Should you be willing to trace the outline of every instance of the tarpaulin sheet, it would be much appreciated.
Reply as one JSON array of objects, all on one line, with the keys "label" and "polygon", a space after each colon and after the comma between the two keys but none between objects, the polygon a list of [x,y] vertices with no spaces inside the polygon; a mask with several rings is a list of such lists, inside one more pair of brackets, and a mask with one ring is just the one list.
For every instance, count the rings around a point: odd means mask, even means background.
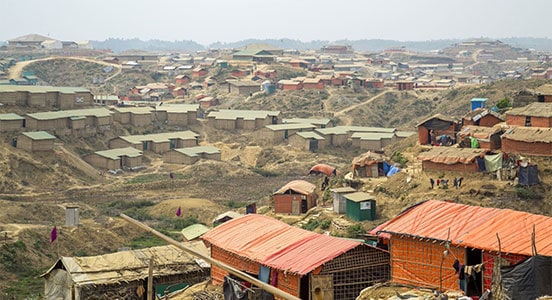
[{"label": "tarpaulin sheet", "polygon": [[221,224],[200,237],[205,241],[240,256],[254,261],[266,266],[277,269],[304,275],[334,258],[362,244],[360,242],[319,234],[298,228],[264,215],[250,214]]},{"label": "tarpaulin sheet", "polygon": [[544,295],[552,295],[552,257],[540,256],[533,256],[518,264],[511,266],[501,267],[502,284],[504,292],[505,300],[532,300]]},{"label": "tarpaulin sheet", "polygon": [[430,161],[435,163],[452,164],[459,163],[468,164],[472,163],[476,158],[485,154],[488,150],[483,149],[459,148],[451,147],[436,147],[426,152],[422,152],[418,155],[418,159],[424,161]]},{"label": "tarpaulin sheet", "polygon": [[502,168],[502,154],[496,154],[494,155],[485,155],[484,160],[485,158],[485,168],[487,172],[494,172]]},{"label": "tarpaulin sheet", "polygon": [[313,184],[309,182],[302,180],[295,180],[288,183],[275,192],[274,194],[283,194],[290,190],[291,190],[297,193],[305,195],[308,195],[312,193],[316,190],[316,186]]},{"label": "tarpaulin sheet", "polygon": [[325,164],[317,164],[310,169],[308,174],[318,174],[322,173],[326,175],[327,176],[336,175],[336,168],[333,167]]},{"label": "tarpaulin sheet", "polygon": [[[535,242],[539,254],[552,256],[552,218],[550,217],[507,209],[487,208],[434,200],[430,200],[412,207],[394,218],[378,226],[370,231],[371,234],[385,233],[427,238],[446,241],[448,236],[453,245],[456,245],[491,251],[498,251],[498,245],[496,234],[500,235],[502,252],[515,254],[532,255],[531,244],[531,233],[535,225],[536,237]],[[447,235],[450,229],[450,236]]]},{"label": "tarpaulin sheet", "polygon": [[526,167],[522,167],[520,166],[518,170],[518,174],[519,184],[528,186],[529,185],[534,185],[539,184],[538,172],[538,168],[537,165],[529,165]]},{"label": "tarpaulin sheet", "polygon": [[395,166],[391,166],[389,170],[386,175],[387,177],[391,177],[397,173],[400,172],[400,168]]}]

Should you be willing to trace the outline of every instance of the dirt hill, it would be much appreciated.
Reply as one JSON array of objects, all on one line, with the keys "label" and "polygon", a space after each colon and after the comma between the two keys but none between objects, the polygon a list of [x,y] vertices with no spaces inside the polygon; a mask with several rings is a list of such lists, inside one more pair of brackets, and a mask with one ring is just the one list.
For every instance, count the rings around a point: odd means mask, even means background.
[{"label": "dirt hill", "polygon": [[[386,152],[390,156],[400,151],[405,171],[392,177],[363,180],[360,190],[375,192],[377,199],[378,220],[356,223],[332,212],[329,192],[321,193],[320,206],[300,217],[276,215],[271,211],[270,197],[275,190],[291,180],[303,179],[320,186],[322,177],[306,175],[310,167],[317,163],[329,163],[344,173],[349,172],[351,160],[361,152],[346,147],[330,149],[315,153],[304,152],[282,145],[266,147],[255,141],[255,135],[246,131],[228,131],[209,128],[200,124],[190,129],[200,133],[202,143],[209,142],[222,149],[222,161],[202,161],[190,166],[163,164],[160,155],[149,153],[145,155],[146,169],[117,175],[105,174],[86,165],[80,158],[86,153],[107,148],[107,142],[111,137],[128,133],[128,129],[115,124],[111,131],[89,138],[59,137],[54,153],[32,155],[10,146],[11,135],[5,133],[0,140],[0,247],[0,292],[10,295],[39,295],[43,289],[43,281],[38,276],[54,263],[59,256],[92,255],[116,251],[122,247],[138,248],[162,244],[159,240],[122,221],[117,215],[124,213],[148,224],[179,240],[179,230],[196,222],[211,224],[213,217],[227,210],[243,211],[246,204],[256,202],[261,213],[267,213],[297,226],[341,236],[357,237],[416,202],[428,199],[450,199],[461,203],[517,209],[552,216],[552,160],[535,158],[544,184],[529,188],[521,188],[482,174],[466,175],[462,189],[429,189],[429,178],[452,178],[450,173],[422,173],[416,157],[423,147],[416,145],[416,138],[412,137],[390,147]],[[513,97],[518,89],[537,86],[539,82],[521,82],[515,81],[440,91],[411,91],[407,92],[342,89],[329,89],[325,91],[279,92],[271,96],[233,97],[232,108],[281,110],[286,117],[332,117],[337,124],[388,126],[412,129],[416,121],[438,112],[460,117],[468,108],[471,97],[487,97],[491,105],[506,97]],[[81,225],[77,227],[64,227],[65,206],[79,205]],[[55,243],[50,244],[50,232],[55,224],[61,231]],[[343,176],[336,176],[329,183],[334,187],[343,185]],[[177,207],[182,207],[183,216],[175,217]],[[2,112],[14,112],[3,106]]]}]

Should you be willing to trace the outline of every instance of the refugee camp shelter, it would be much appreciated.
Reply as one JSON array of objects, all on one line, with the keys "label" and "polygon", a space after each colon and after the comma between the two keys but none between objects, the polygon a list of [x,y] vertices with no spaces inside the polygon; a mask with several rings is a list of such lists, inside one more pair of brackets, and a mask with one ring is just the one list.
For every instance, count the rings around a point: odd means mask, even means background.
[{"label": "refugee camp shelter", "polygon": [[511,126],[539,127],[544,127],[548,128],[552,127],[552,102],[535,102],[526,106],[517,108],[513,108],[506,112],[506,123]]},{"label": "refugee camp shelter", "polygon": [[455,136],[456,132],[456,126],[457,124],[455,120],[449,117],[439,114],[437,114],[424,120],[417,125],[418,136],[418,140],[420,145],[424,145],[431,144],[432,140],[431,135],[432,130],[435,136],[446,135],[451,136]]},{"label": "refugee camp shelter", "polygon": [[243,215],[237,212],[233,211],[227,211],[216,216],[213,220],[213,226],[217,226],[221,224],[230,220],[238,218],[243,216]]},{"label": "refugee camp shelter", "polygon": [[253,130],[262,128],[266,125],[272,125],[281,123],[281,113],[278,111],[266,111],[244,110],[224,110],[220,110],[212,111],[207,115],[208,123],[212,126],[219,129],[225,129],[229,130],[240,129]]},{"label": "refugee camp shelter", "polygon": [[132,147],[142,151],[152,151],[159,154],[169,151],[176,148],[193,147],[197,146],[199,134],[189,130],[187,131],[181,131],[160,133],[154,134],[140,135],[120,136],[109,140],[109,146],[111,149],[118,148]]},{"label": "refugee camp shelter", "polygon": [[472,148],[472,144],[471,140],[474,139],[477,141],[476,145],[480,148],[491,150],[501,149],[501,134],[503,133],[503,129],[499,126],[488,127],[472,125],[464,125],[461,129],[457,134],[457,140],[461,147]]},{"label": "refugee camp shelter", "polygon": [[124,169],[131,169],[142,165],[142,151],[136,149],[131,147],[127,147],[125,148],[119,148],[100,151],[95,152],[84,156],[83,159],[91,165],[97,168],[109,170]]},{"label": "refugee camp shelter", "polygon": [[376,220],[376,203],[375,196],[371,194],[363,192],[353,192],[355,193],[346,194],[342,196],[346,199],[346,216],[356,221],[372,220]]},{"label": "refugee camp shelter", "polygon": [[353,147],[357,147],[362,150],[377,151],[381,151],[383,148],[397,140],[395,133],[393,132],[356,132],[351,135],[352,143]]},{"label": "refugee camp shelter", "polygon": [[185,241],[191,241],[198,238],[199,237],[210,230],[211,228],[207,227],[206,225],[200,224],[193,224],[181,230],[181,233]]},{"label": "refugee camp shelter", "polygon": [[552,128],[522,127],[514,127],[507,130],[502,136],[502,151],[508,153],[512,153],[528,155],[543,156],[552,156]]},{"label": "refugee camp shelter", "polygon": [[[370,234],[376,234],[388,245],[391,255],[392,282],[436,289],[441,286],[445,290],[458,290],[458,276],[453,268],[453,263],[456,257],[462,265],[469,266],[483,264],[484,270],[475,274],[475,279],[468,282],[468,296],[480,296],[485,289],[491,289],[491,281],[495,262],[499,257],[511,264],[515,264],[533,255],[532,242],[532,233],[535,229],[535,247],[539,255],[552,256],[552,218],[545,216],[507,209],[488,208],[435,200],[429,200],[412,206],[395,217],[371,230]],[[500,239],[500,248],[497,238],[497,234]],[[444,250],[450,250],[446,256]],[[439,280],[442,271],[442,282]]]},{"label": "refugee camp shelter", "polygon": [[57,135],[75,135],[82,136],[91,135],[103,130],[109,129],[113,122],[112,112],[104,108],[90,108],[86,109],[64,110],[57,111],[39,112],[25,115],[26,121],[26,127],[29,130],[42,130],[51,132]]},{"label": "refugee camp shelter", "polygon": [[188,126],[196,124],[198,122],[197,119],[201,111],[199,104],[182,104],[164,103],[160,103],[155,107],[154,114],[154,121],[163,124],[170,126]]},{"label": "refugee camp shelter", "polygon": [[311,208],[316,206],[316,201],[318,197],[315,184],[302,180],[295,180],[289,182],[278,190],[273,194],[274,208],[275,213],[280,213],[297,215],[305,213]]},{"label": "refugee camp shelter", "polygon": [[[250,214],[227,222],[209,231],[201,237],[211,248],[211,257],[258,278],[265,282],[269,282],[277,288],[302,299],[313,299],[314,292],[323,293],[325,299],[338,299],[343,300],[356,299],[362,289],[380,282],[384,282],[389,279],[389,253],[385,251],[360,242],[319,234],[301,229],[264,215]],[[211,277],[214,284],[221,284],[228,273],[214,265],[211,270]]]},{"label": "refugee camp shelter", "polygon": [[154,119],[153,108],[148,106],[146,107],[113,107],[113,120],[123,125],[130,125],[134,127],[144,127],[152,125]]},{"label": "refugee camp shelter", "polygon": [[301,123],[315,125],[316,127],[321,129],[324,128],[329,128],[333,127],[333,124],[330,119],[326,118],[319,118],[321,119],[313,118],[284,118],[282,123],[289,124]]},{"label": "refugee camp shelter", "polygon": [[44,131],[36,131],[32,132],[25,132],[20,134],[17,138],[16,143],[16,147],[24,150],[29,152],[46,151],[53,151],[54,147],[54,142],[56,137]]},{"label": "refugee camp shelter", "polygon": [[200,160],[200,159],[221,160],[221,151],[218,147],[211,146],[205,145],[207,146],[199,146],[183,148],[179,148],[173,149],[163,154],[163,163],[182,164],[192,164]]},{"label": "refugee camp shelter", "polygon": [[315,132],[319,134],[321,136],[325,138],[327,147],[328,146],[341,146],[345,145],[348,141],[348,130],[344,129],[343,127],[337,126],[338,127],[320,128],[315,129]]},{"label": "refugee camp shelter", "polygon": [[324,149],[326,145],[325,142],[325,138],[321,137],[321,136],[314,132],[310,131],[311,132],[298,132],[290,136],[288,140],[290,145],[294,147],[305,151],[316,152],[319,150]]},{"label": "refugee camp shelter", "polygon": [[0,132],[14,131],[18,131],[22,130],[25,126],[25,118],[16,114],[12,113],[9,113],[5,114],[0,114]]},{"label": "refugee camp shelter", "polygon": [[258,131],[257,135],[259,140],[263,140],[267,142],[272,145],[282,143],[288,140],[293,134],[300,132],[306,132],[313,131],[314,128],[316,128],[315,125],[304,123],[295,123],[291,124],[283,124],[267,125],[262,129]]},{"label": "refugee camp shelter", "polygon": [[472,125],[486,127],[492,127],[497,124],[506,121],[504,117],[498,113],[488,108],[477,108],[469,112],[462,117],[462,126]]},{"label": "refugee camp shelter", "polygon": [[422,161],[422,170],[427,171],[440,171],[463,172],[479,172],[480,163],[484,163],[484,161],[478,163],[478,159],[483,161],[485,154],[489,151],[485,149],[475,148],[477,149],[469,148],[443,147],[434,147],[428,151],[420,153],[417,158]]},{"label": "refugee camp shelter", "polygon": [[[150,259],[153,259],[153,281],[156,294],[163,295],[167,285],[179,285],[183,287],[204,281],[209,275],[210,266],[204,261],[184,252],[172,245],[135,250],[130,250],[96,256],[80,257],[62,257],[45,273],[40,276],[45,279],[45,299],[133,299],[146,299],[148,271]],[[208,251],[201,242],[186,243],[186,246],[208,256]]]},{"label": "refugee camp shelter", "polygon": [[378,177],[386,175],[385,169],[385,165],[388,159],[385,155],[369,151],[354,158],[352,162],[352,171],[353,177],[359,177],[363,178],[368,177]]},{"label": "refugee camp shelter", "polygon": [[351,187],[340,187],[338,188],[334,188],[330,189],[330,192],[332,192],[333,198],[333,207],[334,213],[343,214],[347,213],[346,212],[346,203],[347,199],[343,196],[353,193],[357,191],[357,190]]}]

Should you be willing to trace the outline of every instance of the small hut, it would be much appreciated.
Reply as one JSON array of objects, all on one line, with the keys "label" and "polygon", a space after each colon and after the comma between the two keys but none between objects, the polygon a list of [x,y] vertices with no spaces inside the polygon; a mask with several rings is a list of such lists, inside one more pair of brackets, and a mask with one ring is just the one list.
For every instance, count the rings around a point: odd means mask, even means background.
[{"label": "small hut", "polygon": [[386,156],[373,152],[369,151],[354,158],[352,162],[352,171],[353,177],[376,177],[385,176],[385,169],[387,162]]},{"label": "small hut", "polygon": [[274,209],[276,213],[284,213],[298,215],[306,212],[313,207],[316,206],[316,201],[318,197],[316,193],[316,186],[309,182],[302,180],[295,180],[288,183],[275,192],[273,196],[274,204]]}]

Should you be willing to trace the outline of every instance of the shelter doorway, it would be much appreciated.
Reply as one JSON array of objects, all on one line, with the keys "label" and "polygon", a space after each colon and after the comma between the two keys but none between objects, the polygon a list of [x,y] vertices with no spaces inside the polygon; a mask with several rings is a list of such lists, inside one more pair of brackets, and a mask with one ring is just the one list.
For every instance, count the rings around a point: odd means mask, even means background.
[{"label": "shelter doorway", "polygon": [[308,209],[308,206],[306,196],[301,196],[301,213],[306,213]]},{"label": "shelter doorway", "polygon": [[313,139],[309,141],[309,151],[312,152],[317,152],[318,148],[318,140]]},{"label": "shelter doorway", "polygon": [[[483,282],[482,278],[483,272],[478,272],[480,273],[475,273],[467,279],[467,296],[481,296],[483,292]],[[480,264],[482,263],[482,253],[480,249],[470,249],[469,247],[466,251],[467,257],[466,265],[470,266]]]}]

